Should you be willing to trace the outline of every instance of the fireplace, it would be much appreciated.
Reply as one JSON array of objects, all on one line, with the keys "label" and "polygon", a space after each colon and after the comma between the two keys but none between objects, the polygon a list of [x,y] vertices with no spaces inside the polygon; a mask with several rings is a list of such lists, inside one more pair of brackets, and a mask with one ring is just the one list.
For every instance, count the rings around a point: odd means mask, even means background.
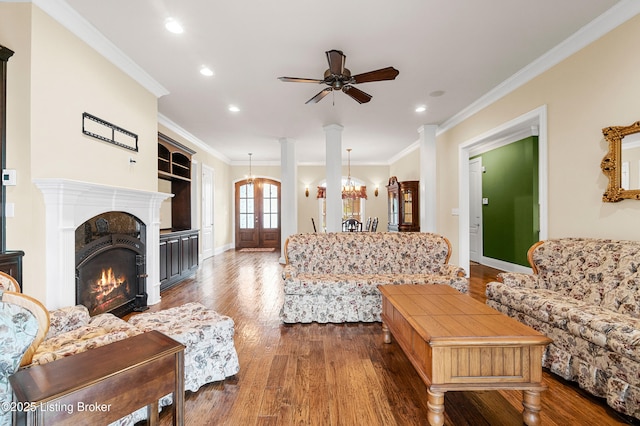
[{"label": "fireplace", "polygon": [[126,212],[138,219],[145,227],[146,238],[141,243],[145,245],[146,280],[146,292],[148,296],[148,306],[160,302],[160,270],[159,257],[160,235],[160,206],[163,200],[172,196],[171,194],[97,184],[66,179],[43,178],[34,179],[34,183],[43,194],[46,212],[45,228],[46,242],[44,257],[45,277],[45,288],[42,300],[50,310],[74,305],[76,301],[76,231],[88,220],[106,212]]},{"label": "fireplace", "polygon": [[146,226],[133,215],[123,212],[108,212],[89,219],[76,229],[76,303],[86,306],[91,316],[106,312],[110,312],[118,316],[123,316],[133,311],[139,311],[147,309],[145,248]]}]

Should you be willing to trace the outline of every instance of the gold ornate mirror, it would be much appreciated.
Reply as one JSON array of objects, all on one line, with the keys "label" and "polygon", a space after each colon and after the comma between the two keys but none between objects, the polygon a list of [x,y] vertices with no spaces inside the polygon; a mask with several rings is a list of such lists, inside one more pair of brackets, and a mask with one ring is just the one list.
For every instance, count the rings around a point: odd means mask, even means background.
[{"label": "gold ornate mirror", "polygon": [[603,172],[609,179],[607,190],[603,195],[603,202],[616,202],[626,199],[633,199],[640,200],[640,120],[628,126],[615,126],[604,128],[602,132],[609,145],[609,151],[602,161],[601,166]]}]

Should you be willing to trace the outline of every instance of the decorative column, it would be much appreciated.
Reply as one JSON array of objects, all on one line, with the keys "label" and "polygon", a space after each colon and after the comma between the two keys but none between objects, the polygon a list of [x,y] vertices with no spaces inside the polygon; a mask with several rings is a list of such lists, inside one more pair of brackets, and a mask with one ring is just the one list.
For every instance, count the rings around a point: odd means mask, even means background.
[{"label": "decorative column", "polygon": [[436,211],[437,213],[437,176],[436,135],[437,125],[423,125],[418,130],[419,135],[420,155],[420,228],[421,232],[436,232],[437,228]]},{"label": "decorative column", "polygon": [[336,124],[332,124],[323,127],[325,132],[326,156],[326,228],[327,232],[340,232],[342,228],[342,146],[341,134],[343,130],[343,126]]},{"label": "decorative column", "polygon": [[284,253],[284,243],[289,236],[297,232],[297,223],[298,219],[297,206],[297,197],[298,193],[297,186],[297,170],[296,153],[294,140],[286,138],[280,138],[279,141],[281,145],[281,238],[281,254],[280,263],[285,264]]}]

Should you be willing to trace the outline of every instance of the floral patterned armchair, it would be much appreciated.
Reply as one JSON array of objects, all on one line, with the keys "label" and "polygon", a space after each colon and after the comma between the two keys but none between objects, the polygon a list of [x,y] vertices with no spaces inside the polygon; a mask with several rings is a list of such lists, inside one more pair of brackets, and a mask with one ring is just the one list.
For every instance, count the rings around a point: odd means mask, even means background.
[{"label": "floral patterned armchair", "polygon": [[564,238],[535,243],[529,250],[529,258],[534,274],[503,273],[498,276],[499,282],[489,283],[486,288],[487,304],[554,339],[546,348],[543,358],[543,366],[567,380],[576,381],[580,387],[597,396],[606,398],[608,404],[617,411],[640,419],[640,242],[582,238]]},{"label": "floral patterned armchair", "polygon": [[48,323],[47,312],[44,306],[36,300],[22,294],[6,291],[0,289],[0,339],[2,343],[2,351],[0,351],[0,426],[8,426],[12,424],[12,413],[7,403],[11,403],[13,393],[9,381],[9,376],[16,372],[21,365],[25,365],[30,363],[33,350],[44,337],[47,331]]},{"label": "floral patterned armchair", "polygon": [[464,293],[468,292],[468,282],[463,268],[448,264],[451,248],[449,241],[443,236],[430,233],[386,233],[345,232],[341,233],[319,233],[290,235],[285,244],[285,254],[287,262],[283,271],[284,287],[284,303],[280,315],[284,323],[333,322],[381,322],[382,298],[377,286],[393,284],[444,284],[449,285]]}]

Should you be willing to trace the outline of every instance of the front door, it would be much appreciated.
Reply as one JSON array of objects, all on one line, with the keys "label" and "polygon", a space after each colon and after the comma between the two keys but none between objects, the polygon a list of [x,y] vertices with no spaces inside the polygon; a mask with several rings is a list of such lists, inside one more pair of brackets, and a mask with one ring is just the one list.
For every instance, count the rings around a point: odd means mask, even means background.
[{"label": "front door", "polygon": [[235,184],[236,237],[236,249],[247,248],[280,248],[280,183],[271,179],[257,178],[250,182],[246,180],[240,181]]}]

